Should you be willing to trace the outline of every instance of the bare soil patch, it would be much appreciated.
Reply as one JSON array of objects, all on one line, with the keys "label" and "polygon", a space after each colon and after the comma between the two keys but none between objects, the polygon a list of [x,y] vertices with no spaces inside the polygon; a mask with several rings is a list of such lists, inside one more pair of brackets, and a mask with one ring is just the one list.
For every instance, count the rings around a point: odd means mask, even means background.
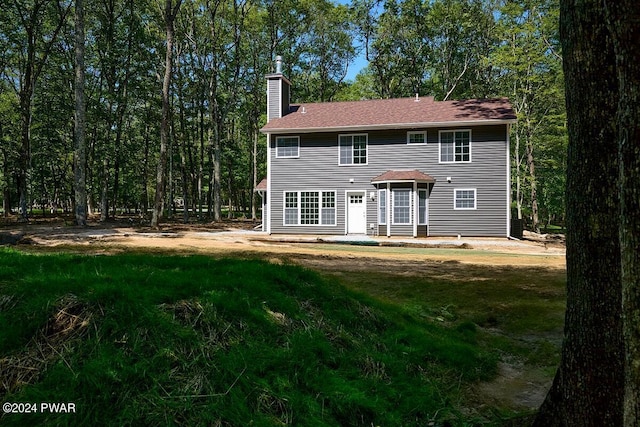
[{"label": "bare soil patch", "polygon": [[30,245],[41,248],[61,248],[75,246],[86,251],[115,252],[132,249],[221,254],[236,252],[262,254],[293,260],[299,259],[306,264],[330,269],[343,267],[346,260],[360,260],[348,262],[350,268],[378,268],[413,271],[411,263],[429,260],[456,263],[502,266],[539,266],[547,268],[565,268],[564,242],[556,239],[546,239],[538,237],[529,241],[515,242],[504,239],[473,238],[460,241],[452,238],[404,239],[378,239],[379,246],[340,244],[324,237],[302,236],[272,236],[257,232],[250,232],[259,224],[246,220],[227,221],[220,223],[197,223],[185,224],[177,222],[164,223],[159,230],[140,224],[136,217],[124,217],[104,223],[91,220],[87,228],[72,226],[72,218],[62,217],[33,219],[28,225],[9,220],[0,221],[0,245]]}]

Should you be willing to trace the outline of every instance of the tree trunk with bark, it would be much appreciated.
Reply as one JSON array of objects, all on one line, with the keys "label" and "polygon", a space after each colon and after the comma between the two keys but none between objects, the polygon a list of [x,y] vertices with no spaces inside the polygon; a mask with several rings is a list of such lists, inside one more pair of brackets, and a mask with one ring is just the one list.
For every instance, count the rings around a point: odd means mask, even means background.
[{"label": "tree trunk with bark", "polygon": [[86,128],[85,85],[85,71],[84,60],[85,50],[84,11],[83,0],[76,0],[75,5],[75,115],[75,129],[74,127],[75,141],[74,182],[75,194],[75,221],[77,225],[86,226],[87,216],[86,173],[86,143],[85,132]]},{"label": "tree trunk with bark", "polygon": [[537,191],[537,180],[535,166],[533,137],[530,133],[531,125],[527,123],[526,151],[527,161],[527,166],[529,175],[530,191],[531,213],[531,227],[533,232],[540,233],[540,228],[539,213]]},{"label": "tree trunk with bark", "polygon": [[163,210],[166,181],[167,149],[170,130],[170,108],[169,97],[172,68],[172,56],[174,36],[174,22],[181,4],[182,0],[177,0],[174,7],[173,0],[165,0],[165,6],[164,15],[166,31],[166,42],[165,69],[162,92],[162,113],[160,143],[160,154],[157,171],[156,182],[156,192],[151,226],[158,227]]},{"label": "tree trunk with bark", "polygon": [[108,159],[105,157],[103,160],[102,168],[101,181],[101,191],[100,214],[100,222],[107,222],[109,213],[108,194],[109,172],[109,166]]},{"label": "tree trunk with bark", "polygon": [[619,84],[619,99],[617,117],[619,166],[620,216],[620,228],[623,335],[625,346],[624,426],[640,426],[640,214],[640,47],[637,42],[640,31],[640,11],[635,0],[606,1],[607,19],[612,36],[616,60],[617,77]]},{"label": "tree trunk with bark", "polygon": [[257,221],[257,197],[255,189],[256,189],[258,182],[258,163],[257,159],[258,147],[259,131],[256,124],[254,124],[253,134],[252,159],[252,177],[251,200],[251,217],[252,221]]},{"label": "tree trunk with bark", "polygon": [[[636,41],[640,32],[640,11],[632,1],[572,1],[563,2],[561,8],[561,36],[563,43],[569,127],[569,145],[567,195],[567,261],[568,295],[563,358],[553,386],[539,414],[536,425],[604,425],[639,426],[640,419],[640,215],[640,105],[640,47]],[[599,340],[599,346],[592,345]]]},{"label": "tree trunk with bark", "polygon": [[567,302],[562,359],[551,389],[536,419],[535,426],[622,426],[624,377],[623,372],[624,348],[622,337],[621,305],[622,301],[618,215],[620,204],[618,193],[618,152],[615,117],[618,95],[614,54],[605,20],[602,0],[567,0],[561,2],[561,39],[563,47],[569,141],[568,147],[566,200],[567,208]]}]

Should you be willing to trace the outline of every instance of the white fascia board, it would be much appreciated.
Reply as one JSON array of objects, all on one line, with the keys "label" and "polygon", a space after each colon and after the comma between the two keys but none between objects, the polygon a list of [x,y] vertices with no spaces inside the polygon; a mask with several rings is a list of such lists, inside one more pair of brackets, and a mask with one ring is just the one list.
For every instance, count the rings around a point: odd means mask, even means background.
[{"label": "white fascia board", "polygon": [[430,183],[435,184],[436,180],[432,180],[410,179],[399,179],[397,180],[391,180],[375,181],[371,181],[372,186],[373,185],[388,184],[404,184],[409,183],[428,184]]}]

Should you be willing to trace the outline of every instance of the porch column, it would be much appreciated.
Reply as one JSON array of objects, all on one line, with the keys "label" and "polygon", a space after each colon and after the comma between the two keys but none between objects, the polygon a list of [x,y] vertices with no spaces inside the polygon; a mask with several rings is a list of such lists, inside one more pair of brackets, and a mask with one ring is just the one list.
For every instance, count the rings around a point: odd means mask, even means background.
[{"label": "porch column", "polygon": [[392,197],[391,196],[391,187],[390,182],[387,182],[386,201],[386,221],[387,225],[386,230],[387,237],[391,237],[391,208],[392,210],[391,201]]},{"label": "porch column", "polygon": [[419,211],[419,205],[417,185],[417,181],[413,181],[413,208],[414,212],[413,219],[413,237],[416,238],[418,234]]}]

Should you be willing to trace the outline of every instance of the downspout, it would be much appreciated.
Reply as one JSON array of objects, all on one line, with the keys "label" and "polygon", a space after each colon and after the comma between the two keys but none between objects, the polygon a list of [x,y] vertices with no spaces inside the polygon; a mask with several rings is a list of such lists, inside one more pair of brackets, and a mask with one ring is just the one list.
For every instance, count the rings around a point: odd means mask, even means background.
[{"label": "downspout", "polygon": [[271,198],[272,194],[271,183],[271,150],[270,146],[271,138],[271,134],[267,132],[266,136],[267,150],[267,187],[265,201],[265,206],[263,209],[263,223],[266,223],[266,227],[265,231],[269,234],[271,234]]},{"label": "downspout", "polygon": [[430,210],[429,212],[430,206],[430,196],[432,188],[429,183],[428,185],[427,183],[426,204],[426,236],[430,238]]},{"label": "downspout", "polygon": [[413,237],[416,238],[418,234],[419,211],[419,205],[417,185],[417,181],[414,181],[413,186],[413,208],[414,212],[413,219]]}]

